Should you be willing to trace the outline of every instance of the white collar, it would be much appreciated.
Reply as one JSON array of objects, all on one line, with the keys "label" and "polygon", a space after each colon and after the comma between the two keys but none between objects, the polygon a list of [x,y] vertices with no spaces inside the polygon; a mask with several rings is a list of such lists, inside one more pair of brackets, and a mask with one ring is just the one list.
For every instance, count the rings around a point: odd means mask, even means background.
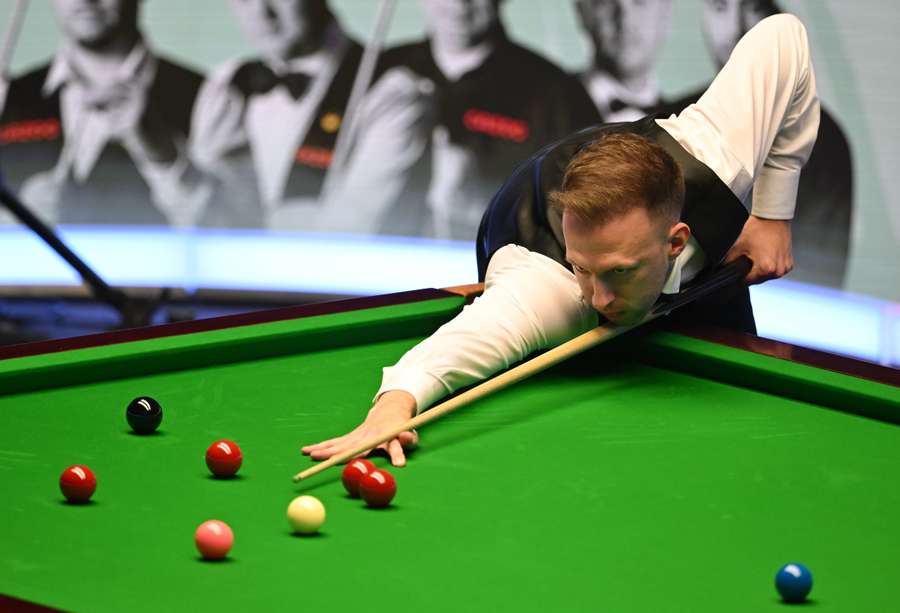
[{"label": "white collar", "polygon": [[617,99],[632,107],[643,108],[651,107],[657,104],[659,97],[659,87],[657,78],[655,74],[649,75],[641,88],[637,90],[629,89],[620,81],[605,71],[591,69],[581,75],[583,83],[597,106],[608,111],[612,100]]},{"label": "white collar", "polygon": [[493,51],[495,47],[494,42],[486,41],[467,49],[460,51],[455,50],[449,51],[437,45],[432,40],[431,49],[433,60],[443,75],[450,81],[454,81],[482,65],[486,59]]},{"label": "white collar", "polygon": [[[42,91],[45,96],[49,96],[65,85],[76,83],[88,88],[95,86],[78,66],[78,58],[81,53],[76,46],[66,45],[59,49],[55,55],[49,70]],[[138,40],[132,49],[122,62],[116,68],[113,80],[121,82],[126,82],[138,79],[149,83],[155,73],[156,62],[144,40]]]},{"label": "white collar", "polygon": [[690,282],[704,268],[706,261],[705,254],[692,234],[682,251],[672,263],[661,293],[666,294],[674,294],[680,292],[682,284]]}]

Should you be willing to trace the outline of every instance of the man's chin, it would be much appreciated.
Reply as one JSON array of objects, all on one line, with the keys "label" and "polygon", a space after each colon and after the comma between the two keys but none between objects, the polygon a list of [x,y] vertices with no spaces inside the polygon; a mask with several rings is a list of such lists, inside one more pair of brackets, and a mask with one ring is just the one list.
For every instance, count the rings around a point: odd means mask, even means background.
[{"label": "man's chin", "polygon": [[80,46],[95,51],[102,51],[108,46],[112,39],[112,33],[108,28],[98,29],[85,29],[77,33],[74,38]]}]

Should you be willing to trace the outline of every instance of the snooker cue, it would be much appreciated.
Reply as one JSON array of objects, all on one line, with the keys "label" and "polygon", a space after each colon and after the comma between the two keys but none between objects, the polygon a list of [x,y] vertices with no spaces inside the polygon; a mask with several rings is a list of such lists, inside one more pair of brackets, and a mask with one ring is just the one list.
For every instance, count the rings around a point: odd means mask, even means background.
[{"label": "snooker cue", "polygon": [[659,303],[637,324],[621,327],[610,323],[603,324],[508,370],[420,414],[383,434],[373,437],[349,451],[334,456],[293,476],[295,482],[308,478],[333,466],[344,462],[387,441],[397,437],[400,433],[415,429],[469,404],[534,375],[628,331],[651,321],[714,291],[746,277],[752,267],[752,262],[743,255],[713,273],[706,280],[666,301]]},{"label": "snooker cue", "polygon": [[9,75],[9,68],[17,42],[20,33],[23,25],[27,8],[27,0],[16,0],[11,12],[10,19],[4,33],[2,41],[0,44],[0,78],[6,80]]},{"label": "snooker cue", "polygon": [[321,193],[326,196],[331,193],[334,183],[348,160],[356,128],[357,114],[361,102],[371,83],[392,18],[396,0],[381,0],[377,11],[374,28],[369,40],[364,49],[348,100],[344,115],[343,124],[338,131],[331,162],[326,172]]},{"label": "snooker cue", "polygon": [[10,18],[0,43],[0,110],[4,105],[7,92],[9,85],[9,69],[17,42],[25,19],[27,8],[27,0],[16,0],[11,12]]}]

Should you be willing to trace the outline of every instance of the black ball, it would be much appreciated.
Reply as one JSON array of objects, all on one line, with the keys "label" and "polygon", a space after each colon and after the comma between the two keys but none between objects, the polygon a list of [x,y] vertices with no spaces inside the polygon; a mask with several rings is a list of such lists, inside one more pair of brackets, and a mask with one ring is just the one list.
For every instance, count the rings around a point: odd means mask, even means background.
[{"label": "black ball", "polygon": [[135,433],[140,434],[148,434],[154,432],[158,427],[162,420],[162,407],[155,399],[145,396],[141,396],[131,401],[128,406],[126,412],[126,418],[128,423]]}]

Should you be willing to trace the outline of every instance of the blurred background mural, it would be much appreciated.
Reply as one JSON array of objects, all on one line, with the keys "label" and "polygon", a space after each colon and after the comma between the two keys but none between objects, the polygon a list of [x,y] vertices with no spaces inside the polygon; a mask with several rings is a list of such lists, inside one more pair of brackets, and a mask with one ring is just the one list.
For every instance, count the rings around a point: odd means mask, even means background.
[{"label": "blurred background mural", "polygon": [[[878,306],[877,360],[900,345],[895,303],[900,300],[900,127],[894,109],[900,88],[894,73],[900,5],[884,0],[508,0],[279,0],[57,0],[0,3],[0,24],[5,32],[0,60],[0,173],[5,184],[111,284],[146,290],[171,286],[182,299],[213,291],[267,295],[289,294],[288,301],[474,282],[473,241],[482,211],[507,174],[532,152],[574,130],[602,121],[630,121],[648,114],[675,114],[700,96],[742,33],[770,14],[785,11],[799,15],[809,30],[823,111],[819,139],[801,182],[794,232],[796,267],[788,280],[759,292],[761,318],[792,329],[783,296],[807,296],[798,313],[833,299]],[[78,283],[78,276],[7,211],[0,208],[0,277],[7,320]],[[211,307],[184,316],[215,314]]]}]

